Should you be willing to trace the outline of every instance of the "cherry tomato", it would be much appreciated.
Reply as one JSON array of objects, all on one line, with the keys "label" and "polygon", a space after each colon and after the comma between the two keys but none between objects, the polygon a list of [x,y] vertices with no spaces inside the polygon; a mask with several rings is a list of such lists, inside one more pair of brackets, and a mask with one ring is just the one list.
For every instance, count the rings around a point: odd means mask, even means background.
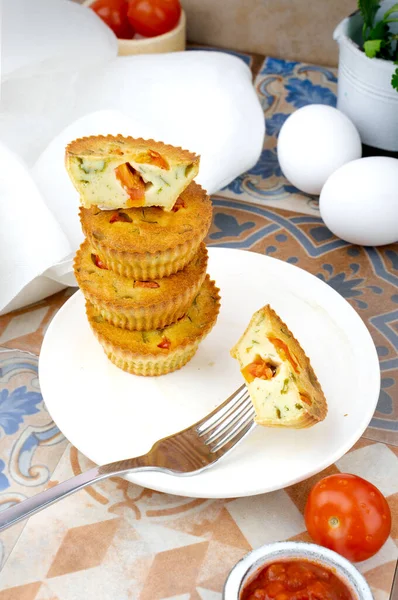
[{"label": "cherry tomato", "polygon": [[93,259],[96,266],[101,269],[108,270],[108,268],[98,255],[91,255],[94,257]]},{"label": "cherry tomato", "polygon": [[90,5],[90,6],[98,15],[113,31],[119,39],[131,39],[134,35],[134,30],[127,16],[128,5],[126,0],[97,0]]},{"label": "cherry tomato", "polygon": [[391,513],[387,502],[383,495],[373,484],[357,476],[350,474],[336,474],[324,478],[313,487],[308,497],[305,512],[305,520],[308,532],[315,542],[337,552],[353,562],[365,560],[372,556],[383,546],[389,535],[391,528]]},{"label": "cherry tomato", "polygon": [[179,0],[130,0],[128,10],[128,18],[135,31],[141,35],[147,37],[154,37],[165,33],[173,29],[177,24],[180,18],[181,12],[181,8]]},{"label": "cherry tomato", "polygon": [[169,349],[171,345],[171,343],[169,339],[165,337],[164,337],[160,343],[157,346],[162,349]]}]

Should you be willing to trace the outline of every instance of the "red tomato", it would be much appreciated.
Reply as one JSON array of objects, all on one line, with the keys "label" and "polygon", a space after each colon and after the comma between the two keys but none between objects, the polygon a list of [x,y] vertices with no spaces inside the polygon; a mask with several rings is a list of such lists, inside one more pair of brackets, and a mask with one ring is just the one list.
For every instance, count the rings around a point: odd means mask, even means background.
[{"label": "red tomato", "polygon": [[351,474],[336,474],[324,478],[313,487],[309,495],[305,510],[305,520],[308,532],[315,542],[337,552],[353,562],[365,560],[372,556],[383,546],[389,535],[391,528],[391,516],[390,509],[386,500],[382,494],[374,485],[359,477]]},{"label": "red tomato", "polygon": [[171,345],[170,339],[169,341],[168,338],[164,337],[160,343],[157,346],[162,349],[169,349]]},{"label": "red tomato", "polygon": [[147,37],[154,37],[165,33],[173,29],[177,24],[180,18],[181,12],[181,8],[179,0],[129,0],[128,18],[135,31],[141,35]]},{"label": "red tomato", "polygon": [[134,35],[134,30],[127,16],[128,5],[126,0],[97,0],[90,5],[90,6],[98,15],[113,31],[119,39],[131,39]]},{"label": "red tomato", "polygon": [[107,266],[105,264],[100,258],[98,255],[94,255],[93,253],[92,258],[94,262],[94,263],[98,268],[108,270]]}]

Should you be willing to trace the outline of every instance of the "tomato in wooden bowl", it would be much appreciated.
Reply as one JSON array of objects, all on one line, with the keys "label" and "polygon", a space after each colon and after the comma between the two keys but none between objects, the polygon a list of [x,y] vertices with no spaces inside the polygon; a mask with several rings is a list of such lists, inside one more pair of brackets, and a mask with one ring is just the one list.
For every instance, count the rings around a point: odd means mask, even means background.
[{"label": "tomato in wooden bowl", "polygon": [[123,56],[138,54],[150,54],[183,51],[186,46],[186,16],[180,5],[179,0],[84,0],[82,5],[92,8],[98,15],[113,31],[118,39],[118,54]]}]

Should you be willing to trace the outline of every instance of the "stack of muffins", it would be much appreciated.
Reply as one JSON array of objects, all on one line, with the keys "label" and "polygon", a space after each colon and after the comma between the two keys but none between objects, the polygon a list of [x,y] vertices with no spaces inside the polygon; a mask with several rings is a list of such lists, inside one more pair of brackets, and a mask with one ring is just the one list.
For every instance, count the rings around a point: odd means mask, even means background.
[{"label": "stack of muffins", "polygon": [[[131,138],[95,136],[74,141],[66,148],[66,165],[71,178],[81,197],[80,220],[86,238],[77,253],[74,264],[75,277],[86,299],[86,312],[91,327],[109,359],[119,368],[137,375],[150,376],[166,374],[182,367],[194,356],[199,344],[210,331],[216,322],[220,304],[219,291],[207,274],[207,251],[203,241],[210,226],[212,214],[211,202],[205,191],[193,181],[192,164],[198,171],[199,158],[187,152],[152,141],[135,140]],[[183,172],[191,174],[180,184],[175,198],[171,188],[161,200],[165,207],[153,206],[153,187],[159,179],[169,187],[170,178]],[[128,164],[130,180],[118,178],[118,164],[132,156],[136,159],[121,164],[124,170]],[[172,170],[173,152],[179,154],[179,164]],[[146,181],[142,174],[149,169],[152,181]],[[112,188],[125,192],[119,196],[115,192],[107,196]],[[139,159],[133,152],[139,146]]]}]

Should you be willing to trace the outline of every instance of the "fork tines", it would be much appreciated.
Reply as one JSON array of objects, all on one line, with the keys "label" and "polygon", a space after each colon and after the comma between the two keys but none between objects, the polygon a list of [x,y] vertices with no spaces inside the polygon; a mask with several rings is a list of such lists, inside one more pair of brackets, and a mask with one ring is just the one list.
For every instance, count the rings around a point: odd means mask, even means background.
[{"label": "fork tines", "polygon": [[233,445],[254,425],[253,419],[255,414],[246,385],[242,385],[239,389],[226,400],[223,407],[219,408],[207,418],[200,423],[197,428],[197,433],[209,447],[210,451],[214,453],[222,449],[226,444]]}]

